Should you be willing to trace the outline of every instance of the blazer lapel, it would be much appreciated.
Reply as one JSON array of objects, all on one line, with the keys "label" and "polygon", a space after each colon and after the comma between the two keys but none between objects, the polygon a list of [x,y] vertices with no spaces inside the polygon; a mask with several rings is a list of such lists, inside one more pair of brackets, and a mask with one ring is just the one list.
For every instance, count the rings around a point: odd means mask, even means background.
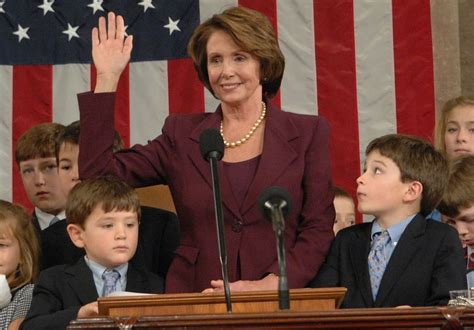
[{"label": "blazer lapel", "polygon": [[263,150],[258,168],[254,179],[250,187],[242,206],[242,214],[244,214],[256,203],[261,192],[266,188],[272,185],[284,172],[297,156],[297,154],[289,142],[299,137],[299,133],[286,114],[276,107],[272,105],[270,105],[265,124],[264,145]]},{"label": "blazer lapel", "polygon": [[81,304],[86,304],[91,302],[97,300],[98,296],[97,290],[94,281],[93,277],[92,272],[87,265],[83,257],[81,257],[75,264],[66,268],[65,271],[66,274],[69,278],[69,285],[73,288],[73,292],[75,292]]},{"label": "blazer lapel", "polygon": [[[218,128],[222,119],[222,111],[220,105],[216,111],[207,117],[192,131],[189,137],[192,142],[188,155],[191,161],[212,190],[212,181],[210,164],[202,158],[201,151],[199,147],[199,138],[204,130],[211,128],[219,129]],[[241,217],[238,206],[229,184],[222,173],[223,173],[224,165],[220,161],[218,165],[222,202],[237,218]]]},{"label": "blazer lapel", "polygon": [[[211,114],[207,117],[191,132],[190,136],[191,144],[188,155],[191,161],[212,190],[212,182],[210,164],[204,160],[200,152],[199,141],[200,136],[203,131],[209,128],[213,128],[218,129],[222,116],[221,106],[219,106],[215,113]],[[237,204],[229,183],[225,178],[223,174],[223,166],[222,162],[218,162],[218,170],[219,174],[221,195],[223,204],[232,212],[235,217],[241,218],[238,205]]]},{"label": "blazer lapel", "polygon": [[412,258],[411,258],[421,246],[422,242],[419,238],[424,234],[426,226],[425,220],[421,215],[417,215],[407,227],[401,237],[395,249],[392,254],[381,281],[377,297],[375,303],[375,307],[380,307],[389,294],[395,284],[402,275]]},{"label": "blazer lapel", "polygon": [[190,159],[199,172],[209,185],[212,188],[212,183],[211,179],[209,163],[202,157],[199,144],[200,136],[204,130],[211,128],[217,129],[221,119],[222,115],[219,107],[216,113],[211,114],[206,117],[191,133],[189,137],[191,141],[190,146],[188,151],[188,155]]},{"label": "blazer lapel", "polygon": [[368,256],[370,249],[370,236],[372,224],[366,224],[357,234],[357,239],[352,243],[350,251],[351,260],[355,275],[357,284],[360,289],[361,295],[363,298],[367,307],[373,307],[373,301],[368,268]]}]

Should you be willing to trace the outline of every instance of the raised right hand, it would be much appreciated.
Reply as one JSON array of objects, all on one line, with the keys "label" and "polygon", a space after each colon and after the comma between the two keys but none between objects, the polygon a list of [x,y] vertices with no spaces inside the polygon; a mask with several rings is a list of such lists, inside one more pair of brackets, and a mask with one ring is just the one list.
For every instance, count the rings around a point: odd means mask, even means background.
[{"label": "raised right hand", "polygon": [[105,92],[113,92],[117,89],[117,85],[121,74],[129,61],[132,49],[133,40],[133,36],[127,36],[125,39],[125,27],[123,17],[119,15],[117,16],[112,12],[108,12],[107,25],[105,17],[100,17],[98,27],[94,27],[92,31],[92,56],[97,72],[97,79],[94,93]]}]

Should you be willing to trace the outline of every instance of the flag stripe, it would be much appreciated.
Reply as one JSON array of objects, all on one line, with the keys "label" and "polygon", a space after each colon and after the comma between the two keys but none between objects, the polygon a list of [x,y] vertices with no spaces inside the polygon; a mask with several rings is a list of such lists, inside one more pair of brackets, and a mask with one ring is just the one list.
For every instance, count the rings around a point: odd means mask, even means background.
[{"label": "flag stripe", "polygon": [[14,163],[12,168],[13,159],[12,122],[12,67],[3,65],[0,68],[0,92],[2,96],[0,99],[0,141],[3,141],[0,144],[0,182],[2,183],[0,186],[0,199],[7,200],[12,200],[12,191],[11,189],[13,180],[12,177],[12,169],[17,170]]},{"label": "flag stripe", "polygon": [[79,119],[79,112],[76,93],[84,92],[90,89],[90,74],[89,76],[90,65],[86,64],[65,64],[63,65],[57,65],[53,66],[53,84],[52,88],[53,98],[53,121],[60,123],[70,123]]},{"label": "flag stripe", "polygon": [[[253,0],[239,0],[239,5],[256,10],[264,14],[268,17],[272,24],[275,32],[278,35],[277,7],[276,0],[257,1]],[[271,102],[277,106],[281,106],[281,93],[279,90],[276,95],[272,98]]]},{"label": "flag stripe", "polygon": [[408,6],[405,0],[392,0],[394,40],[393,50],[395,55],[395,72],[398,133],[414,134],[431,140],[435,119],[434,81],[430,7],[430,0],[419,0]]},{"label": "flag stripe", "polygon": [[353,6],[351,0],[336,0],[332,1],[314,1],[314,19],[316,39],[315,45],[318,95],[318,113],[330,120],[332,133],[331,146],[332,173],[335,184],[344,188],[355,197],[355,180],[359,174],[359,145],[357,109],[356,77],[355,58]]},{"label": "flag stripe", "polygon": [[130,86],[133,86],[130,91],[130,123],[131,145],[138,143],[143,144],[159,134],[164,123],[165,118],[168,114],[168,74],[166,61],[152,61],[148,62],[136,62],[130,64]]},{"label": "flag stripe", "polygon": [[[198,78],[197,73],[195,72],[193,63],[191,59],[176,59],[168,61],[168,82],[169,104],[169,113],[195,113],[204,112],[204,93],[202,85]],[[187,86],[184,89],[183,86]]]},{"label": "flag stripe", "polygon": [[357,92],[359,127],[359,131],[365,133],[360,136],[360,157],[363,162],[365,158],[365,148],[371,140],[383,134],[396,133],[395,92],[393,49],[392,35],[391,0],[371,1],[365,0],[356,2],[354,6],[356,51],[357,75]]},{"label": "flag stripe", "polygon": [[238,5],[238,0],[201,0],[200,3],[199,10],[200,8],[200,21],[202,22],[207,19],[211,17],[213,15],[221,12],[228,8],[233,7]]},{"label": "flag stripe", "polygon": [[[13,87],[12,107],[13,113],[12,117],[13,137],[13,150],[18,139],[26,130],[38,124],[52,121],[52,65],[20,65],[13,67],[12,81]],[[33,207],[28,200],[22,184],[21,178],[18,170],[13,170],[13,201],[24,205],[28,208]],[[13,169],[17,168],[13,158],[12,163]]]},{"label": "flag stripe", "polygon": [[[373,1],[365,0],[354,2],[354,24],[356,51],[357,75],[357,93],[359,125],[359,132],[364,132],[360,136],[359,143],[361,166],[362,170],[366,147],[371,140],[384,134],[396,132],[396,115],[393,49],[391,4],[390,0]],[[364,216],[364,221],[371,221],[373,216]]]},{"label": "flag stripe", "polygon": [[[216,13],[222,12],[224,9],[239,5],[238,4],[238,0],[205,0],[200,2],[200,18],[201,22],[202,22],[209,18]],[[205,112],[214,112],[219,104],[219,100],[214,97],[207,89],[204,90]]]},{"label": "flag stripe", "polygon": [[281,89],[281,102],[283,110],[304,114],[317,114],[316,94],[316,66],[314,52],[313,0],[279,0],[277,4],[278,6],[278,32],[281,49],[285,57],[285,73],[283,77]]}]

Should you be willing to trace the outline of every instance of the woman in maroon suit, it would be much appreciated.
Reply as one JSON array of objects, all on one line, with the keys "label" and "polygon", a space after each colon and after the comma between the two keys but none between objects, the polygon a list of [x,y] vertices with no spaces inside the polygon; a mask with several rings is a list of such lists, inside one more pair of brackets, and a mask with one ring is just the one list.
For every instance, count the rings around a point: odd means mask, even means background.
[{"label": "woman in maroon suit", "polygon": [[112,153],[115,92],[120,75],[130,59],[132,36],[125,37],[123,18],[109,12],[107,26],[104,18],[100,18],[98,28],[94,28],[92,34],[94,63],[97,69],[97,82],[94,92],[79,94],[81,121],[80,160],[80,174],[82,178],[105,174],[116,174],[134,187],[158,184],[169,184],[180,221],[181,241],[169,270],[166,282],[167,292],[220,291],[222,285],[215,226],[211,180],[209,165],[200,155],[199,138],[204,129],[219,128],[226,146],[223,161],[219,163],[227,248],[229,277],[231,290],[276,290],[278,281],[278,266],[274,231],[271,224],[261,216],[256,203],[259,194],[268,186],[276,185],[284,187],[293,198],[293,209],[286,219],[285,238],[289,284],[290,288],[304,287],[314,277],[325,258],[333,237],[332,229],[334,217],[333,198],[328,149],[329,125],[322,117],[300,115],[284,112],[268,102],[279,90],[284,68],[284,59],[269,20],[262,13],[236,6],[214,16],[196,28],[187,47],[202,82],[221,103],[214,113],[206,113],[168,116],[161,135],[144,146],[139,145],[116,154]]}]

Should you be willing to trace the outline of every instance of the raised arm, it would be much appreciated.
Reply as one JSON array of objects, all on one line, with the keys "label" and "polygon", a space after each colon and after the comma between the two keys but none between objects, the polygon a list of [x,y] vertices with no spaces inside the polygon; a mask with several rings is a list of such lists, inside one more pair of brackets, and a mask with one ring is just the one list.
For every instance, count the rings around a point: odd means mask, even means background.
[{"label": "raised arm", "polygon": [[112,12],[108,12],[107,23],[105,17],[99,17],[98,27],[94,27],[92,31],[92,55],[97,73],[97,78],[94,93],[110,92],[115,92],[120,76],[130,59],[133,41],[133,36],[129,36],[125,37],[125,27],[123,17],[119,15],[117,16]]}]

